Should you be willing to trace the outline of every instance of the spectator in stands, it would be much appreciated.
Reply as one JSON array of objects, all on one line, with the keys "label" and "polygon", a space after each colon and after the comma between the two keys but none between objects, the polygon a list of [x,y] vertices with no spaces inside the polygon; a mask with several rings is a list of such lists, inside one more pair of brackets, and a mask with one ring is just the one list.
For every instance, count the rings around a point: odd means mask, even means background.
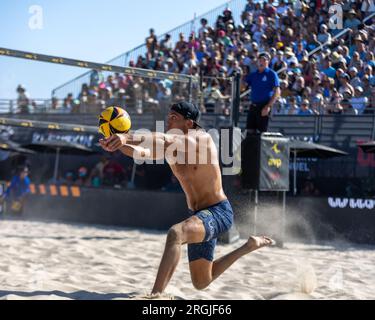
[{"label": "spectator in stands", "polygon": [[280,50],[277,52],[276,58],[275,56],[271,61],[271,68],[276,72],[280,70],[286,66],[285,64],[284,57],[284,52]]},{"label": "spectator in stands", "polygon": [[331,93],[334,88],[334,79],[330,78],[329,78],[326,76],[322,78],[322,93],[324,98],[327,99],[331,97]]},{"label": "spectator in stands", "polygon": [[250,13],[254,11],[255,9],[255,5],[253,0],[247,0],[247,3],[245,7],[244,12],[250,12]]},{"label": "spectator in stands", "polygon": [[341,74],[339,79],[340,83],[339,89],[339,93],[343,94],[345,91],[349,91],[352,97],[354,94],[354,89],[350,84],[350,76],[346,73],[342,73],[344,74]]},{"label": "spectator in stands", "polygon": [[321,93],[316,93],[312,96],[311,103],[311,108],[312,112],[316,115],[323,115],[325,111],[324,108],[324,99]]},{"label": "spectator in stands", "polygon": [[320,27],[320,32],[317,37],[317,39],[320,43],[325,44],[326,44],[330,45],[332,41],[332,38],[329,32],[328,33],[328,28],[326,24],[322,24]]},{"label": "spectator in stands", "polygon": [[364,91],[363,96],[367,97],[368,98],[372,97],[371,96],[371,88],[369,80],[369,76],[365,74],[362,79],[362,86]]},{"label": "spectator in stands", "polygon": [[159,101],[161,110],[167,110],[168,106],[171,104],[172,100],[172,92],[167,83],[165,82],[167,81],[163,81],[158,84],[158,88],[156,96],[156,99]]},{"label": "spectator in stands", "polygon": [[53,113],[55,113],[60,112],[59,107],[59,101],[56,97],[52,97],[51,101],[51,105],[49,110],[48,111],[48,112]]},{"label": "spectator in stands", "polygon": [[373,68],[375,68],[375,53],[370,51],[368,51],[366,55],[366,57],[365,62]]},{"label": "spectator in stands", "polygon": [[109,162],[110,157],[105,155],[103,156],[102,156],[100,160],[94,167],[91,171],[88,180],[92,186],[99,186],[103,183],[104,177],[104,168]]},{"label": "spectator in stands", "polygon": [[330,58],[328,57],[324,59],[323,64],[323,68],[322,72],[326,75],[331,78],[335,78],[336,73],[336,69],[332,67],[332,62]]},{"label": "spectator in stands", "polygon": [[281,91],[280,96],[283,98],[287,98],[293,96],[293,92],[290,89],[288,85],[288,81],[286,80],[281,80],[280,83],[280,89]]},{"label": "spectator in stands", "polygon": [[149,31],[149,35],[146,39],[145,41],[147,50],[148,53],[151,54],[152,57],[154,57],[156,48],[157,48],[157,38],[155,34],[155,32],[153,28],[152,27]]},{"label": "spectator in stands", "polygon": [[362,82],[359,76],[358,75],[358,69],[355,67],[353,67],[349,69],[349,74],[351,79],[350,81],[350,85],[354,88],[362,85]]},{"label": "spectator in stands", "polygon": [[179,40],[176,44],[175,49],[176,54],[180,54],[182,55],[186,53],[188,49],[188,44],[185,40],[185,37],[183,33],[180,33],[179,36]]},{"label": "spectator in stands", "polygon": [[307,5],[305,4],[303,0],[296,0],[294,3],[294,7],[295,13],[297,17],[301,17],[302,14],[305,9],[307,9]]},{"label": "spectator in stands", "polygon": [[100,83],[104,81],[104,77],[102,73],[101,72],[96,70],[92,70],[90,74],[90,87],[97,87]]},{"label": "spectator in stands", "polygon": [[351,98],[350,103],[354,109],[355,110],[357,110],[357,114],[363,114],[365,110],[368,105],[369,101],[367,97],[363,95],[364,91],[362,87],[360,86],[356,86],[355,89],[355,93],[353,97]]},{"label": "spectator in stands", "polygon": [[349,68],[356,67],[358,70],[362,70],[363,65],[363,61],[360,58],[359,52],[355,51],[352,56],[352,58],[349,64]]},{"label": "spectator in stands", "polygon": [[374,82],[373,80],[374,74],[374,70],[375,68],[369,65],[367,65],[364,69],[364,75],[367,75],[372,83]]},{"label": "spectator in stands", "polygon": [[255,20],[260,16],[263,14],[263,10],[261,6],[261,3],[257,2],[256,4],[255,2],[255,7],[253,12],[252,14],[253,20]]},{"label": "spectator in stands", "polygon": [[323,92],[322,86],[321,77],[319,73],[315,73],[313,77],[313,80],[311,84],[310,83],[311,93],[312,95],[319,94]]},{"label": "spectator in stands", "polygon": [[231,9],[229,7],[227,8],[223,11],[223,21],[226,26],[228,26],[230,24],[234,25],[235,22],[233,17]]},{"label": "spectator in stands", "polygon": [[227,35],[225,31],[224,30],[220,30],[218,33],[218,42],[223,45],[224,45],[224,48],[231,47],[233,46],[232,40]]},{"label": "spectator in stands", "polygon": [[312,115],[314,114],[312,110],[310,108],[310,104],[309,100],[306,99],[302,101],[300,109],[297,114],[297,115],[302,116],[308,115]]},{"label": "spectator in stands", "polygon": [[298,64],[298,60],[295,56],[294,52],[293,52],[292,48],[288,47],[286,47],[284,53],[285,51],[285,55],[286,59],[285,60],[289,69],[290,68],[293,63],[296,65]]},{"label": "spectator in stands", "polygon": [[171,39],[171,35],[170,34],[166,34],[164,39],[160,41],[160,50],[161,50],[165,53],[167,53],[173,49],[173,43]]},{"label": "spectator in stands", "polygon": [[73,94],[71,93],[70,92],[64,100],[63,103],[63,108],[62,112],[65,113],[70,113],[73,108]]},{"label": "spectator in stands", "polygon": [[356,29],[361,23],[362,22],[358,19],[357,18],[357,14],[355,10],[351,9],[348,13],[348,17],[345,21],[344,26],[344,28],[349,28],[353,29],[354,28]]},{"label": "spectator in stands", "polygon": [[305,82],[303,77],[301,76],[297,76],[294,83],[292,87],[292,92],[294,95],[301,96],[303,95],[303,92],[305,88]]},{"label": "spectator in stands", "polygon": [[273,4],[273,0],[268,0],[268,2],[266,3],[264,3],[263,11],[265,16],[268,17],[274,17],[277,12],[277,10],[275,6]]},{"label": "spectator in stands", "polygon": [[279,16],[286,16],[287,14],[287,12],[289,8],[287,4],[286,4],[284,0],[279,0],[279,4],[276,11]]},{"label": "spectator in stands", "polygon": [[354,37],[355,46],[353,49],[354,51],[358,53],[360,61],[361,59],[363,62],[366,58],[367,54],[366,50],[366,46],[364,42],[363,41],[362,36],[358,35]]},{"label": "spectator in stands", "polygon": [[343,112],[343,108],[341,104],[343,97],[335,88],[332,93],[332,96],[329,101],[327,108],[327,114],[342,114]]},{"label": "spectator in stands", "polygon": [[310,51],[311,51],[321,46],[321,42],[318,41],[317,36],[315,33],[310,33],[309,36],[307,43],[307,50]]},{"label": "spectator in stands", "polygon": [[64,177],[60,179],[59,184],[64,185],[73,185],[74,183],[74,173],[71,171],[67,171],[69,172],[66,172]]},{"label": "spectator in stands", "polygon": [[142,78],[138,77],[135,77],[134,79],[132,88],[133,92],[133,99],[135,102],[135,107],[137,114],[142,114],[143,112],[143,100],[142,91],[144,82]]},{"label": "spectator in stands", "polygon": [[303,59],[302,58],[306,57],[308,54],[308,52],[304,49],[304,45],[303,42],[298,42],[297,46],[295,50],[295,55],[299,62]]},{"label": "spectator in stands", "polygon": [[25,88],[21,85],[18,85],[17,90],[16,90],[18,94],[17,103],[18,110],[17,111],[18,113],[27,114],[29,113],[29,109],[30,99],[28,93],[27,93]]},{"label": "spectator in stands", "polygon": [[76,184],[74,185],[82,186],[86,185],[87,182],[91,182],[89,181],[88,180],[88,170],[85,166],[81,166],[78,170],[77,174],[77,178],[74,183]]},{"label": "spectator in stands", "polygon": [[122,167],[120,163],[113,159],[111,159],[104,165],[103,170],[103,185],[110,186],[114,186],[123,184],[126,180],[126,172],[124,168]]},{"label": "spectator in stands", "polygon": [[198,31],[198,35],[200,39],[202,39],[204,35],[205,32],[208,32],[207,27],[208,23],[207,19],[203,18],[200,20],[201,26]]},{"label": "spectator in stands", "polygon": [[205,109],[207,113],[212,113],[223,114],[226,108],[226,106],[225,102],[230,99],[230,96],[225,95],[221,94],[219,81],[217,79],[213,79],[210,84],[204,91],[204,93]]}]

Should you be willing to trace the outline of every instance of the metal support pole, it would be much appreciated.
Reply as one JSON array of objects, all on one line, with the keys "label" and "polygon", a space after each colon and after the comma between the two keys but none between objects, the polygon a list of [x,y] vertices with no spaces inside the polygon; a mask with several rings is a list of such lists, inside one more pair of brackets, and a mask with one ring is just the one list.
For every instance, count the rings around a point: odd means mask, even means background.
[{"label": "metal support pole", "polygon": [[54,170],[54,174],[53,179],[56,184],[58,177],[58,171],[60,156],[60,148],[57,148],[56,150],[56,154]]},{"label": "metal support pole", "polygon": [[285,237],[286,219],[286,191],[282,191],[282,213],[281,230],[281,243],[278,245],[282,248],[285,241]]},{"label": "metal support pole", "polygon": [[193,98],[192,94],[193,96],[192,90],[193,92],[193,85],[192,78],[190,78],[189,83],[189,102],[191,103],[193,102]]},{"label": "metal support pole", "polygon": [[296,176],[297,172],[296,164],[297,152],[298,151],[294,150],[293,155],[294,156],[293,161],[293,173],[294,171],[293,178],[293,193],[295,197],[297,193],[297,180]]},{"label": "metal support pole", "polygon": [[241,74],[237,73],[234,78],[234,91],[232,94],[233,103],[232,104],[233,108],[232,113],[232,126],[237,127],[238,127],[239,117],[240,102],[241,96],[240,90],[241,84]]},{"label": "metal support pole", "polygon": [[253,230],[253,234],[256,235],[257,233],[257,217],[258,211],[259,197],[258,190],[255,190],[255,194],[254,203],[255,204],[254,209],[254,213]]},{"label": "metal support pole", "polygon": [[133,164],[131,179],[131,184],[133,187],[135,182],[136,166],[137,166],[135,162]]}]

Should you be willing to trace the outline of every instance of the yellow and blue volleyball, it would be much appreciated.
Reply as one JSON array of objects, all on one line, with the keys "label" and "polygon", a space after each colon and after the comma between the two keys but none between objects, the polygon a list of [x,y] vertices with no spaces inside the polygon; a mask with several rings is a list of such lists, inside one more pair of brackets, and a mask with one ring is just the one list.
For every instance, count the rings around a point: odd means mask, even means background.
[{"label": "yellow and blue volleyball", "polygon": [[123,108],[112,106],[107,108],[100,114],[99,121],[99,131],[106,139],[112,135],[122,133],[126,133],[130,130],[131,126],[131,120],[129,115]]}]

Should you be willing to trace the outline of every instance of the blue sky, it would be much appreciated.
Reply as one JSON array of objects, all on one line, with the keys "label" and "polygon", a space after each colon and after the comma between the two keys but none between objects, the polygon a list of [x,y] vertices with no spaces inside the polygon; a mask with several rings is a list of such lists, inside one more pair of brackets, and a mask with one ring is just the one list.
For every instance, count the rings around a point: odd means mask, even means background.
[{"label": "blue sky", "polygon": [[[143,1],[129,0],[66,0],[62,1],[54,0],[0,0],[0,47],[8,48],[99,62],[104,62],[143,43],[150,27],[154,27],[157,34],[161,34],[193,18],[194,14],[200,15],[224,3],[224,0],[190,0],[186,1],[174,0]],[[86,71],[78,68],[30,61],[0,56],[0,99],[7,98],[16,98],[15,88],[22,83],[27,89],[32,98],[48,98],[52,89]],[[42,29],[30,29],[29,24],[33,14],[28,11],[33,4],[41,7],[43,11],[43,22]]]}]

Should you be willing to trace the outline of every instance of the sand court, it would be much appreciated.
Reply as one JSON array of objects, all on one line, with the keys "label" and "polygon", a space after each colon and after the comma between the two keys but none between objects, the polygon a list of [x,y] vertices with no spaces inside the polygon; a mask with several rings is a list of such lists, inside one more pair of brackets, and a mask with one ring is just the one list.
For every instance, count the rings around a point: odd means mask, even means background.
[{"label": "sand court", "polygon": [[[101,300],[118,299],[144,299],[151,290],[163,250],[166,233],[106,227],[20,221],[0,221],[0,299],[97,299]],[[187,257],[186,246],[183,247],[181,261],[171,282],[161,299],[331,299],[373,299],[375,294],[375,246],[360,246],[342,243],[317,244],[313,245],[293,243],[286,243],[283,249],[275,247],[261,249],[242,258],[208,288],[203,291],[197,291],[191,284]],[[219,257],[238,247],[242,241],[228,245],[218,245],[215,256]]]}]

